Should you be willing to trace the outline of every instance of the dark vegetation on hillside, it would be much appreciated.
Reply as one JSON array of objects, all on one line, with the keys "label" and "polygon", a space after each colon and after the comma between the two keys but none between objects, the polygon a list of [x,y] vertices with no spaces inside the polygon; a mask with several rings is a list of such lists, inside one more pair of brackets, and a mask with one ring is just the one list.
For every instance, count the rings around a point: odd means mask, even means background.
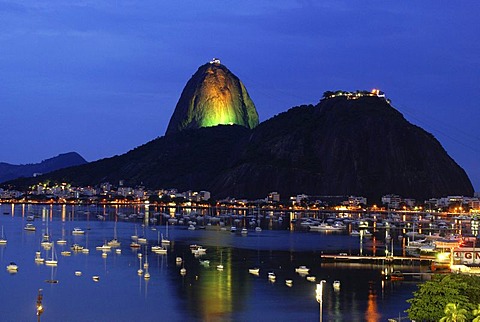
[{"label": "dark vegetation on hillside", "polygon": [[[120,180],[125,180],[125,185],[143,185],[151,189],[175,187],[181,190],[210,190],[214,198],[230,196],[241,198],[260,198],[272,191],[277,191],[283,196],[305,193],[311,195],[360,195],[376,201],[384,194],[393,193],[422,200],[426,198],[450,195],[473,195],[473,187],[464,170],[456,164],[432,135],[406,121],[400,113],[389,105],[386,100],[378,97],[363,97],[356,99],[336,97],[323,100],[316,106],[311,105],[295,107],[264,122],[252,130],[239,126],[221,126],[184,131],[156,139],[123,155],[101,160],[82,166],[59,170],[41,178],[57,181],[69,182],[75,185],[95,185],[107,181],[115,184]],[[39,180],[19,180],[13,183],[24,187]]]}]

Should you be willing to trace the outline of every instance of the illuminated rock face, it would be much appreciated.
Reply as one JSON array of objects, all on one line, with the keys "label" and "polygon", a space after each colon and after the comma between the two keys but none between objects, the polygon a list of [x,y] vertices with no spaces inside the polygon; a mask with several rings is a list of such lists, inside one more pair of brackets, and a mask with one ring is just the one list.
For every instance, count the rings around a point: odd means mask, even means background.
[{"label": "illuminated rock face", "polygon": [[181,131],[185,129],[194,129],[219,125],[237,124],[252,129],[258,125],[258,115],[254,104],[250,98],[245,87],[241,81],[223,65],[216,63],[207,63],[199,68],[186,85],[177,104],[174,112],[170,120],[166,133],[167,135]]}]

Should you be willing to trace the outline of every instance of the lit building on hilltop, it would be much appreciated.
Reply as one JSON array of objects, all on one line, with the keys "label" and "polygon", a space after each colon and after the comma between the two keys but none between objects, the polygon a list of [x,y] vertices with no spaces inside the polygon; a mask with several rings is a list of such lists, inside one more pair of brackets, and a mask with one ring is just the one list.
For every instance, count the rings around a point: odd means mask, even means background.
[{"label": "lit building on hilltop", "polygon": [[266,199],[267,202],[279,202],[280,200],[280,194],[277,192],[273,192],[269,193]]},{"label": "lit building on hilltop", "polygon": [[220,60],[221,59],[217,58],[214,57],[210,62],[210,64],[221,64]]}]

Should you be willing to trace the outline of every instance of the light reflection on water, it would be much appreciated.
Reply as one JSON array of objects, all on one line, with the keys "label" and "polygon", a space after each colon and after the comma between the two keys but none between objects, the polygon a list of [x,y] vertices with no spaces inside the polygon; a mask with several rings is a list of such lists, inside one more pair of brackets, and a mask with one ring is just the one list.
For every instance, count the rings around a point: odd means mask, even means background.
[{"label": "light reflection on water", "polygon": [[[136,274],[139,267],[138,253],[145,254],[145,249],[133,250],[128,245],[136,227],[138,234],[147,236],[151,245],[156,243],[158,230],[166,234],[166,226],[142,227],[140,222],[117,222],[117,233],[121,243],[121,255],[112,250],[104,257],[94,248],[113,238],[115,223],[108,216],[110,209],[96,209],[110,220],[98,220],[92,211],[88,216],[82,208],[70,206],[52,206],[10,205],[2,204],[0,222],[4,227],[8,244],[0,248],[0,285],[0,315],[2,321],[35,321],[35,302],[38,289],[43,289],[43,302],[45,310],[41,321],[155,321],[258,321],[317,321],[319,316],[319,305],[315,299],[315,284],[295,273],[295,267],[306,264],[318,281],[325,278],[323,312],[325,321],[381,321],[397,316],[407,308],[405,301],[416,288],[415,283],[382,281],[379,265],[336,263],[321,263],[319,256],[322,251],[328,252],[343,251],[354,253],[360,252],[358,239],[343,235],[300,232],[291,232],[287,230],[264,230],[258,234],[251,230],[247,236],[223,231],[199,230],[190,231],[183,227],[170,227],[169,236],[172,241],[167,255],[148,254],[150,280]],[[35,251],[41,250],[40,239],[47,228],[55,241],[63,237],[69,242],[64,246],[55,244],[54,248],[59,258],[58,267],[50,267],[34,262]],[[190,244],[199,244],[207,247],[207,254],[200,258],[210,260],[210,266],[201,265],[188,248]],[[70,256],[60,256],[60,252],[69,248],[75,242],[90,249],[90,254],[74,253]],[[23,230],[27,215],[33,213],[41,215],[33,221],[38,231],[31,233]],[[365,252],[379,251],[382,246],[370,240],[362,244]],[[11,260],[19,265],[19,272],[11,275],[4,269]],[[73,236],[70,231],[77,226],[86,230],[85,236]],[[260,266],[260,276],[248,274],[248,268]],[[331,287],[334,280],[341,280],[341,288],[337,292]],[[267,273],[273,271],[277,277],[275,282],[268,282]],[[415,271],[420,268],[407,266],[395,269]],[[181,256],[185,261],[178,266],[175,261],[176,256]],[[285,285],[285,279],[293,279],[293,287]],[[58,280],[59,284],[47,284],[45,280]],[[183,277],[179,272],[183,266],[188,273]],[[224,271],[217,271],[216,266],[222,262]],[[91,280],[94,275],[100,276],[98,283]],[[75,271],[81,271],[83,276],[75,276]]]}]

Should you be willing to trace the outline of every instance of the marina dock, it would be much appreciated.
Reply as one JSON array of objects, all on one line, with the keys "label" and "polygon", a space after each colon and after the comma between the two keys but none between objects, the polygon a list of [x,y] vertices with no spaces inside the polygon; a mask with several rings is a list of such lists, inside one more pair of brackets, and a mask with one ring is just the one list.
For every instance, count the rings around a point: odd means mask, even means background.
[{"label": "marina dock", "polygon": [[360,255],[333,254],[321,254],[320,257],[322,260],[331,261],[338,261],[365,262],[403,262],[405,261],[422,263],[428,264],[435,260],[434,256],[411,257],[405,256],[382,256]]}]

